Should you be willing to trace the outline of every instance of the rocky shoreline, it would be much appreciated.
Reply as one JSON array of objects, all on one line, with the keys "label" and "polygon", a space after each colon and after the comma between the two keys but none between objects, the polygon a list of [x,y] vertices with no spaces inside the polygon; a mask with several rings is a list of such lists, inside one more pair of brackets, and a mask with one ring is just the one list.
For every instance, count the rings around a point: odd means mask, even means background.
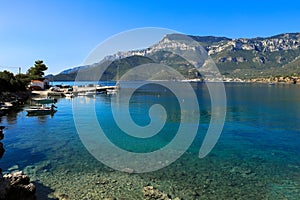
[{"label": "rocky shoreline", "polygon": [[300,77],[292,76],[277,76],[279,77],[262,78],[254,78],[246,80],[246,82],[258,82],[269,83],[271,82],[275,83],[279,83],[296,84],[300,84]]},{"label": "rocky shoreline", "polygon": [[278,76],[274,77],[264,77],[250,78],[246,79],[248,78],[241,79],[243,78],[230,78],[228,77],[223,79],[223,82],[238,82],[255,83],[276,83],[293,84],[300,84],[300,77],[294,76]]},{"label": "rocky shoreline", "polygon": [[0,117],[4,115],[5,115],[12,110],[17,109],[26,102],[29,97],[30,97],[30,92],[28,91],[24,91],[26,92],[0,92]]},{"label": "rocky shoreline", "polygon": [[[34,184],[30,182],[30,178],[21,171],[19,171],[3,175],[2,174],[2,170],[0,167],[0,200],[35,200],[36,198],[35,194],[36,188]],[[0,160],[1,159],[5,151],[4,147],[2,142],[0,142]],[[3,129],[6,127],[0,126],[0,141],[4,138],[4,136]]]},{"label": "rocky shoreline", "polygon": [[7,102],[16,101],[16,103],[18,102],[19,104],[23,104],[30,96],[31,92],[29,91],[26,91],[22,92],[0,92],[0,102],[5,102],[5,101]]}]

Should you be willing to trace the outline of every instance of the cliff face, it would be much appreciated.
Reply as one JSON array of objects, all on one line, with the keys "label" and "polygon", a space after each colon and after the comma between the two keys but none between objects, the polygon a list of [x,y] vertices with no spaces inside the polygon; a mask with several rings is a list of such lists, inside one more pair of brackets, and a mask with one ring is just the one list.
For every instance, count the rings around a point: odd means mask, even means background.
[{"label": "cliff face", "polygon": [[218,43],[214,45],[208,46],[207,45],[207,50],[210,55],[219,53],[227,49],[228,51],[228,49],[232,51],[237,50],[243,50],[261,52],[271,52],[280,51],[295,50],[299,48],[300,46],[300,33],[295,33],[297,34],[283,34],[267,38],[257,38],[249,39],[245,38],[235,39],[231,39],[225,42]]},{"label": "cliff face", "polygon": [[[300,57],[300,33],[287,33],[265,38],[244,38],[232,39],[224,37],[204,36],[189,36],[195,41],[197,41],[198,46],[192,45],[186,45],[185,36],[178,34],[174,34],[166,35],[162,40],[146,49],[124,52],[119,52],[113,55],[107,56],[104,60],[114,61],[119,60],[120,67],[122,67],[122,59],[137,56],[147,57],[151,58],[153,62],[166,64],[180,71],[184,75],[188,75],[192,67],[191,65],[169,51],[185,51],[191,54],[201,52],[205,49],[207,53],[214,61],[223,75],[230,77],[239,77],[244,78],[265,76],[288,75],[294,74],[299,75],[300,71],[299,62],[297,61]],[[74,70],[70,70],[74,73]],[[200,66],[204,63],[203,61]]]}]

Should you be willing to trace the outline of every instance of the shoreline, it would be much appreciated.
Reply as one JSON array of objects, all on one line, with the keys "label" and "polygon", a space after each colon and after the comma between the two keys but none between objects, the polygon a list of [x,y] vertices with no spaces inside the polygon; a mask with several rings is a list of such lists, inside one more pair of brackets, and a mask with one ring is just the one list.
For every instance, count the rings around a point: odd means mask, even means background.
[{"label": "shoreline", "polygon": [[5,115],[11,111],[17,109],[21,106],[25,104],[25,103],[31,95],[31,92],[29,91],[24,91],[22,92],[0,92],[0,117],[4,116]]}]

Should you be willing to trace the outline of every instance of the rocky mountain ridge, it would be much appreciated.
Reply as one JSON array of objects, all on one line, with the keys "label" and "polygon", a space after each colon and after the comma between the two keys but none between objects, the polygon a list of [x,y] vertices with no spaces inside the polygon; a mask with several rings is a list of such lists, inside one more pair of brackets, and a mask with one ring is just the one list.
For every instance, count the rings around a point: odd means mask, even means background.
[{"label": "rocky mountain ridge", "polygon": [[[202,36],[189,36],[203,46],[208,53],[208,55],[214,55],[220,53],[224,51],[236,51],[241,50],[263,52],[271,52],[292,50],[296,50],[300,48],[300,33],[287,33],[269,37],[263,38],[259,37],[255,38],[244,38],[232,39],[224,37]],[[141,56],[145,56],[150,55],[155,52],[160,50],[172,48],[188,49],[190,48],[177,40],[179,35],[180,34],[170,34],[172,35],[167,35],[160,41],[147,49],[130,51],[126,52],[119,52],[113,55],[110,55],[105,58],[107,60],[114,60],[136,55]]]},{"label": "rocky mountain ridge", "polygon": [[[106,61],[122,61],[122,59],[138,56],[151,58],[156,63],[162,63],[181,70],[180,73],[189,74],[191,70],[191,66],[170,53],[178,50],[190,53],[203,53],[203,49],[205,49],[207,53],[214,61],[222,74],[227,77],[253,77],[300,74],[300,68],[299,64],[300,54],[300,33],[286,33],[264,38],[260,37],[252,38],[243,38],[233,39],[225,37],[203,36],[190,36],[188,37],[198,45],[189,45],[183,40],[186,40],[186,36],[179,34],[170,34],[165,36],[162,40],[146,49],[136,50],[125,52],[117,52],[116,54],[105,57],[101,62]],[[83,67],[80,68],[67,71],[64,71],[64,75],[75,73]],[[99,67],[96,63],[91,67]],[[117,63],[122,67],[122,62]]]}]

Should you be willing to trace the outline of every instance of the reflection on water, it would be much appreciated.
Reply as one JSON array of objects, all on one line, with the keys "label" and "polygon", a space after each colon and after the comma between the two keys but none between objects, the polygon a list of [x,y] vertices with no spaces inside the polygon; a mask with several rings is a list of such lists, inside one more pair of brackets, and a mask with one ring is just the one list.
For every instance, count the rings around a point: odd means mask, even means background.
[{"label": "reflection on water", "polygon": [[7,123],[12,124],[13,124],[17,123],[17,119],[18,113],[20,110],[16,110],[8,112],[6,116],[5,116]]}]

